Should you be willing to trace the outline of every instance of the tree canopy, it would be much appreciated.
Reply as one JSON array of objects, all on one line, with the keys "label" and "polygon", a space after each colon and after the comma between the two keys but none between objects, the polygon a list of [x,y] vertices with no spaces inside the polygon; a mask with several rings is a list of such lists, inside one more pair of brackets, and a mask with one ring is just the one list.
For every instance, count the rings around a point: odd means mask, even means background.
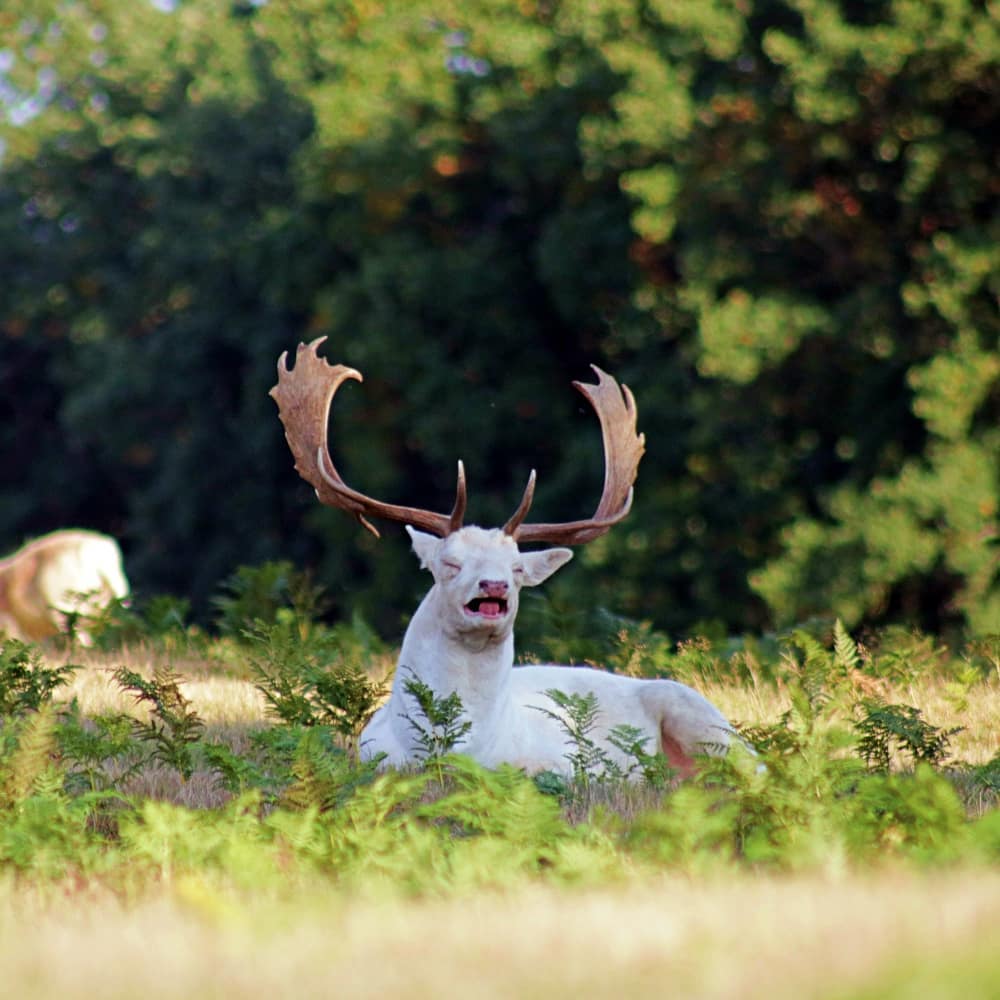
[{"label": "tree canopy", "polygon": [[469,469],[471,520],[497,524],[514,508],[530,468],[539,469],[538,517],[557,521],[589,515],[601,487],[600,432],[570,383],[596,362],[634,389],[647,442],[632,515],[551,583],[567,605],[606,606],[681,634],[707,622],[738,632],[836,613],[849,625],[890,621],[1000,631],[1000,384],[997,143],[1000,24],[982,0],[641,0],[289,1],[6,0],[0,25],[0,544],[70,524],[106,529],[121,539],[136,588],[186,594],[198,608],[237,565],[284,557],[311,568],[333,593],[335,614],[357,610],[392,628],[418,588],[401,532],[376,543],[344,514],[322,508],[293,471],[269,391],[280,351],[325,334],[329,358],[361,369],[366,382],[337,396],[331,438],[347,481],[386,500],[446,509],[459,456]]}]

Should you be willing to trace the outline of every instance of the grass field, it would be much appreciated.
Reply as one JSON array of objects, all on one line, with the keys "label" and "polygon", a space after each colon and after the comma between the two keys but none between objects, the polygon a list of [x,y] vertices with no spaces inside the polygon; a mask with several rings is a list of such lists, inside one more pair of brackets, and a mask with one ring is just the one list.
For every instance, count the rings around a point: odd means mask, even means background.
[{"label": "grass field", "polygon": [[[1000,997],[1000,865],[981,856],[929,863],[899,856],[888,839],[885,858],[854,864],[837,848],[812,853],[810,863],[785,867],[736,861],[670,866],[625,858],[594,877],[563,885],[543,877],[520,878],[505,887],[434,888],[411,893],[386,892],[384,882],[339,882],[290,861],[286,872],[258,884],[209,865],[139,870],[130,878],[127,860],[110,879],[81,868],[54,878],[0,865],[0,983],[17,998],[412,997],[476,998],[629,997],[935,999]],[[110,652],[72,650],[71,660],[81,666],[58,697],[75,699],[84,718],[121,713],[149,717],[111,676],[122,664],[147,676],[166,661],[182,677],[181,689],[204,724],[203,739],[246,752],[253,732],[275,725],[262,694],[231,649],[223,659],[179,656],[142,645]],[[876,688],[883,701],[915,706],[940,729],[952,730],[949,764],[984,765],[1000,751],[1000,676],[985,672],[960,684],[948,671],[918,678],[857,677],[857,686]],[[233,798],[215,771],[200,765],[186,779],[173,767],[150,760],[120,787],[135,801],[162,800],[206,812]],[[695,684],[731,718],[749,726],[775,723],[790,707],[793,693],[785,682],[708,676]],[[997,796],[984,787],[963,790],[955,778],[970,818],[995,814]],[[392,655],[378,658],[373,670],[389,669]]]},{"label": "grass field", "polygon": [[156,998],[379,997],[418,998],[691,997],[720,998],[921,1000],[991,998],[1000,986],[1000,872],[951,872],[945,875],[885,871],[863,877],[719,878],[706,881],[674,878],[581,891],[526,888],[512,893],[388,903],[302,889],[295,899],[237,898],[195,881],[165,887],[133,904],[85,892],[52,898],[6,889],[0,893],[0,977],[17,998]]}]

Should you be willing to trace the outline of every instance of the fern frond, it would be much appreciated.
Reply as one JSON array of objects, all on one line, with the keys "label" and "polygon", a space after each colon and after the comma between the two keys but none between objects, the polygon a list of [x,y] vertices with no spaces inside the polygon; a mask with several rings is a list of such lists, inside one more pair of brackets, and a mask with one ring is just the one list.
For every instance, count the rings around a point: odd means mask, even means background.
[{"label": "fern frond", "polygon": [[[56,712],[49,706],[44,706],[41,710],[24,718],[20,726],[16,748],[7,760],[4,772],[0,777],[0,809],[14,807],[32,794],[52,769],[53,759],[56,752]],[[58,783],[61,789],[61,777]]]},{"label": "fern frond", "polygon": [[330,730],[326,727],[309,727],[303,731],[291,769],[294,781],[282,794],[282,804],[298,809],[315,809],[326,812],[341,805],[362,785],[370,783],[374,778],[378,761],[355,764],[344,751],[333,745]]},{"label": "fern frond", "polygon": [[861,659],[857,645],[844,626],[839,617],[835,622],[833,631],[834,639],[834,663],[844,674],[859,668]]}]

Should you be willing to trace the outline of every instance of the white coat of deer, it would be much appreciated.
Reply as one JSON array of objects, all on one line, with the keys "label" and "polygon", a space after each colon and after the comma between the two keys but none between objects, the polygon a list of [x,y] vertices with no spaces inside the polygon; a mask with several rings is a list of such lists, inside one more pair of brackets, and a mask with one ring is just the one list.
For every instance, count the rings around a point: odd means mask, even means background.
[{"label": "white coat of deer", "polygon": [[629,513],[638,464],[644,451],[644,436],[636,433],[636,408],[631,392],[596,367],[597,385],[574,383],[594,408],[601,423],[605,454],[605,481],[602,497],[591,519],[556,524],[526,523],[536,481],[533,470],[520,505],[502,529],[462,527],[467,498],[464,471],[460,461],[455,503],[450,515],[387,504],[365,496],[348,486],[337,472],[326,445],[331,399],[345,379],[362,380],[358,371],[342,365],[330,366],[317,352],[324,339],[299,345],[293,370],[284,353],[278,361],[278,383],[272,391],[299,474],[313,486],[321,502],[352,513],[377,536],[369,516],[405,524],[421,564],[435,581],[411,620],[404,637],[391,694],[361,734],[361,753],[367,759],[383,753],[390,765],[417,763],[421,752],[411,721],[421,716],[405,681],[415,677],[441,698],[457,693],[471,727],[458,749],[487,767],[508,763],[532,772],[569,770],[567,734],[559,722],[560,709],[545,692],[554,689],[567,695],[596,696],[599,717],[593,736],[621,767],[629,763],[606,738],[614,726],[634,726],[646,739],[647,753],[658,748],[682,775],[693,773],[697,754],[726,752],[733,730],[723,715],[693,688],[674,681],[627,678],[597,669],[565,666],[515,666],[513,630],[521,587],[539,585],[573,556],[567,547],[522,552],[521,543],[583,544],[604,534]]},{"label": "white coat of deer", "polygon": [[23,641],[40,641],[65,630],[70,619],[76,619],[76,635],[81,643],[89,646],[91,639],[85,624],[87,619],[96,615],[115,598],[124,599],[129,593],[129,586],[123,570],[121,550],[114,538],[92,531],[70,529],[55,531],[29,542],[12,555],[0,561],[0,631]]}]

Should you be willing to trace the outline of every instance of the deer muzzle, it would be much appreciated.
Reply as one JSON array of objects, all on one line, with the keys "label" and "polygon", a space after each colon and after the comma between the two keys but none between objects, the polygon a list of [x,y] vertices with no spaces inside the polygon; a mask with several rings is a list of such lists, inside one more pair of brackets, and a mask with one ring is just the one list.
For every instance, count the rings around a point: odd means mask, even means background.
[{"label": "deer muzzle", "polygon": [[479,584],[480,595],[469,602],[465,606],[466,613],[488,619],[496,619],[504,617],[507,613],[508,607],[507,595],[510,587],[506,581],[492,580],[481,580]]}]

